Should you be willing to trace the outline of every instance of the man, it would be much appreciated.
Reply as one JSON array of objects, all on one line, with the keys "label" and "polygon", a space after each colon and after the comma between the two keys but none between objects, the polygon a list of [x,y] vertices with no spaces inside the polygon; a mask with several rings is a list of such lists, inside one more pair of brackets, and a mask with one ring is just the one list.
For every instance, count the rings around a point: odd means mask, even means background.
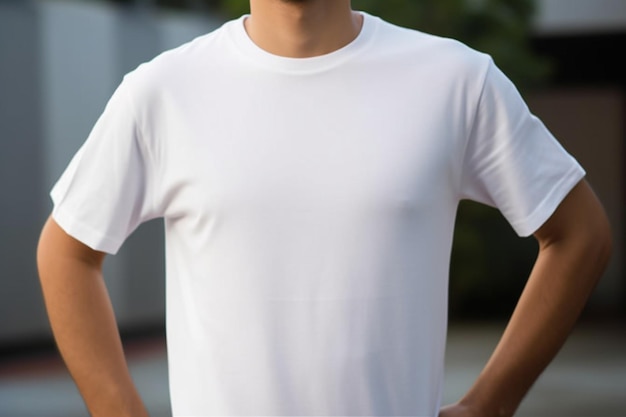
[{"label": "man", "polygon": [[[93,417],[147,415],[129,374],[100,268],[106,252],[115,254],[126,237],[141,223],[156,216],[165,218],[167,269],[167,338],[171,400],[174,416],[308,416],[319,415],[487,417],[512,416],[524,395],[564,342],[605,265],[611,248],[609,228],[603,209],[584,179],[583,170],[528,110],[514,87],[487,56],[452,41],[397,27],[365,13],[352,11],[349,0],[250,0],[251,13],[181,47],[165,53],[125,76],[85,143],[53,189],[54,210],[42,233],[37,256],[45,300],[57,344]],[[536,236],[541,249],[527,285],[498,347],[470,391],[457,403],[440,409],[447,315],[447,275],[457,201],[465,197],[498,207],[520,236]]]}]

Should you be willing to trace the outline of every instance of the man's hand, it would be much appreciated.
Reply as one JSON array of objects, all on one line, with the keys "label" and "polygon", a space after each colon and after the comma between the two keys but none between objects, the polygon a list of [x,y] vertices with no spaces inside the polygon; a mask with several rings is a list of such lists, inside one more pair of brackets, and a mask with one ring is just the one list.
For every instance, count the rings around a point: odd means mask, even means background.
[{"label": "man's hand", "polygon": [[530,388],[564,343],[607,264],[611,250],[610,226],[600,203],[586,181],[582,180],[565,198],[554,213],[534,234],[539,243],[539,253],[531,274],[519,301],[500,341],[487,364],[467,394],[456,404],[442,409],[439,417],[511,417]]},{"label": "man's hand", "polygon": [[101,269],[105,254],[92,249],[70,236],[50,217],[43,229],[37,251],[37,261],[44,298],[51,326],[60,352],[90,412],[93,417],[148,417],[147,412],[136,390],[127,367],[115,318],[108,294],[102,278]]}]

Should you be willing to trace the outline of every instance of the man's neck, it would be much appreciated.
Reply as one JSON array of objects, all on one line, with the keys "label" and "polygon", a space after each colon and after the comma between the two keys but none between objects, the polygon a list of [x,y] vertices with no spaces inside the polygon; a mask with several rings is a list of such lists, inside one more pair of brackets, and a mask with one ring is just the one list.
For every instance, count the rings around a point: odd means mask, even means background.
[{"label": "man's neck", "polygon": [[299,58],[318,56],[332,52],[348,44],[358,36],[362,25],[362,16],[358,13],[351,10],[350,0],[250,0],[250,16],[244,21],[246,30],[251,39],[261,48],[273,54],[286,57]]}]

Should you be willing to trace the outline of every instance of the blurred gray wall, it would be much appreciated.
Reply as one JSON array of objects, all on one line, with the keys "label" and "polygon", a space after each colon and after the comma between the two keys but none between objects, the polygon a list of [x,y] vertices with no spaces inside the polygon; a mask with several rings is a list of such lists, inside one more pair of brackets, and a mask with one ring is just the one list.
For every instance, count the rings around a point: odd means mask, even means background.
[{"label": "blurred gray wall", "polygon": [[[36,271],[35,252],[39,232],[52,207],[48,192],[88,134],[107,101],[125,73],[164,50],[181,44],[218,26],[220,22],[209,17],[186,14],[167,14],[146,8],[118,8],[99,2],[0,0],[0,184],[2,191],[0,204],[0,346],[47,337],[49,332]],[[116,256],[107,257],[104,274],[121,327],[131,328],[162,323],[164,312],[163,235],[161,221],[153,221],[139,227]]]},{"label": "blurred gray wall", "polygon": [[43,306],[37,297],[39,289],[34,261],[36,239],[46,205],[43,182],[45,157],[41,142],[43,136],[40,71],[42,60],[36,11],[31,5],[17,3],[13,5],[0,3],[0,187],[2,191],[0,201],[0,341],[10,337],[26,337],[45,329]]}]

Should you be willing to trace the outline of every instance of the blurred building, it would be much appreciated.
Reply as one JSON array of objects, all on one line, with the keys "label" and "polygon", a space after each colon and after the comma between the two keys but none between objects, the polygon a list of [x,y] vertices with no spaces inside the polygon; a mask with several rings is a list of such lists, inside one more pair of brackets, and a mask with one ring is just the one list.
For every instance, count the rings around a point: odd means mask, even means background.
[{"label": "blurred building", "polygon": [[537,0],[538,11],[532,43],[537,53],[549,57],[554,67],[549,86],[533,93],[528,96],[529,106],[546,124],[566,147],[586,167],[588,180],[593,186],[604,205],[613,227],[614,251],[611,262],[591,301],[590,310],[599,315],[609,316],[626,312],[626,286],[624,253],[626,185],[626,63],[622,58],[626,50],[626,0]]},{"label": "blurred building", "polygon": [[[152,0],[115,2],[66,0],[0,0],[0,185],[3,193],[0,201],[0,352],[34,343],[51,341],[36,273],[35,254],[38,234],[51,208],[48,191],[86,137],[123,74],[161,52],[217,27],[222,22],[206,13],[175,13],[156,9]],[[528,95],[529,105],[588,170],[589,178],[606,207],[614,227],[615,255],[603,281],[593,297],[592,308],[613,314],[626,304],[626,285],[624,275],[624,230],[626,109],[626,69],[620,59],[626,45],[626,3],[622,0],[541,0],[533,42],[538,51],[554,58],[556,75],[548,88]],[[119,254],[106,260],[105,275],[121,328],[127,331],[162,327],[164,311],[163,240],[160,222],[154,221],[141,227],[125,244]]]}]

